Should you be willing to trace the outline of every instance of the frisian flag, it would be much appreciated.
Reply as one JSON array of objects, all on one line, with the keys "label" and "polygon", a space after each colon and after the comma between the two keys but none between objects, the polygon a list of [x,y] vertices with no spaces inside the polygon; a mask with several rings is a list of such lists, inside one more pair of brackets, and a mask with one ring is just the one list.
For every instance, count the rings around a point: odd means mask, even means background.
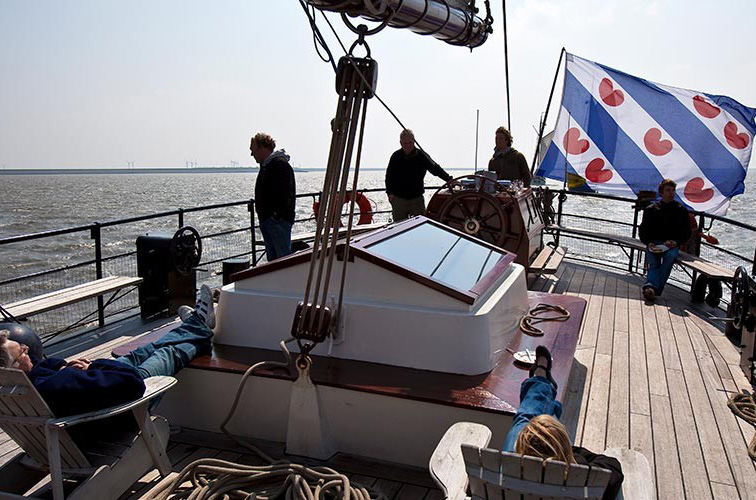
[{"label": "frisian flag", "polygon": [[567,53],[563,96],[552,141],[536,173],[541,176],[562,181],[568,180],[586,190],[633,198],[642,190],[656,190],[662,179],[671,178],[678,184],[677,199],[690,209],[718,215],[725,214],[733,196],[744,192],[744,181],[756,130],[756,109],[744,106],[731,98],[657,84]]}]

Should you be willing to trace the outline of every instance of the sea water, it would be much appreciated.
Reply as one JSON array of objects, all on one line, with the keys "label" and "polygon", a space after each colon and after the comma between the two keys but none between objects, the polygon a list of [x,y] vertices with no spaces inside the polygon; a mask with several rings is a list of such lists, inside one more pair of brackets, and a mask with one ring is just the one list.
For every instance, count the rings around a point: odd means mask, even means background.
[{"label": "sea water", "polygon": [[[200,206],[246,200],[253,197],[256,173],[176,173],[171,174],[13,175],[0,176],[2,188],[0,199],[0,238],[90,224]],[[51,261],[63,263],[76,259],[75,254],[92,245],[91,241],[81,241],[81,235],[77,238],[61,237],[56,240],[46,239],[0,247],[0,280],[51,265]],[[238,226],[249,223],[249,214],[242,208],[187,214],[187,222],[202,228],[203,233],[228,227],[229,223],[239,220]],[[176,230],[176,216],[140,223],[121,238],[104,239],[104,254],[134,250],[133,242],[136,235],[155,230]],[[715,222],[710,233],[718,237],[723,247],[752,258],[756,240],[755,233]],[[756,223],[756,176],[752,171],[746,180],[746,192],[733,200],[727,217],[749,224]],[[610,204],[570,196],[565,211],[617,220],[616,212]],[[324,170],[296,172],[297,193],[318,192],[322,187]],[[360,189],[384,188],[385,170],[365,170],[359,173]],[[312,216],[312,198],[300,198],[297,203],[297,219]],[[367,194],[378,210],[389,210],[390,206],[384,192]],[[442,181],[429,174],[426,178],[426,185],[440,185]],[[449,170],[455,177],[472,173],[468,170]],[[430,198],[435,190],[427,189],[426,199]],[[620,204],[627,213],[627,204]]]}]

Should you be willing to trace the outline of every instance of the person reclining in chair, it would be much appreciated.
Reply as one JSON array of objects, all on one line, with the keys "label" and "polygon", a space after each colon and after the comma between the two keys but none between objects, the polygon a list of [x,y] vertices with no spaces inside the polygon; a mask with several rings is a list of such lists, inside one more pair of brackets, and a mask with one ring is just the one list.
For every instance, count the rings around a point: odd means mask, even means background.
[{"label": "person reclining in chair", "polygon": [[[0,368],[17,368],[24,371],[56,417],[61,417],[85,413],[115,406],[140,398],[145,392],[144,379],[153,376],[172,376],[199,355],[211,350],[215,318],[211,289],[203,284],[195,310],[183,305],[179,312],[183,323],[158,340],[138,348],[127,355],[112,359],[99,359],[91,361],[84,358],[67,361],[63,359],[49,358],[34,362],[29,356],[27,346],[8,339],[8,332],[0,333]],[[101,421],[74,427],[69,431],[75,441],[82,443],[95,436],[102,439],[101,430],[120,426],[111,419]],[[130,413],[113,418],[124,417],[124,425],[136,426]]]},{"label": "person reclining in chair", "polygon": [[573,446],[565,427],[558,419],[562,412],[562,404],[556,398],[557,384],[551,376],[552,359],[549,350],[543,346],[538,346],[536,350],[536,361],[530,371],[530,377],[522,382],[520,394],[520,405],[504,443],[503,451],[545,459],[552,459],[571,464],[575,463],[608,469],[611,473],[610,480],[602,498],[606,500],[614,500],[619,492],[624,478],[619,461],[612,457],[594,453],[584,448]]}]

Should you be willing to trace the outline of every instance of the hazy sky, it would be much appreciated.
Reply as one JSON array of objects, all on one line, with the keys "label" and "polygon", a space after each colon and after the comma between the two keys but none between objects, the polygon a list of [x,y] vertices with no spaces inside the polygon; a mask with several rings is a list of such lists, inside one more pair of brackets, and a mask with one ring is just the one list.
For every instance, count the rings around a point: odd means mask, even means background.
[{"label": "hazy sky", "polygon": [[[156,166],[183,166],[188,159],[202,165],[254,164],[247,147],[251,133],[267,130],[291,154],[294,166],[321,167],[326,163],[330,135],[329,122],[337,106],[332,68],[317,58],[305,14],[296,0],[133,1],[88,0],[0,0],[0,168],[48,168]],[[729,96],[748,106],[756,106],[756,58],[753,54],[756,1],[509,0],[508,13],[512,126],[516,147],[532,158],[539,117],[545,107],[560,49],[657,82]],[[472,52],[403,30],[387,29],[369,39],[373,57],[379,64],[378,93],[416,134],[421,145],[445,167],[473,167],[475,151],[475,113],[480,110],[479,165],[485,165],[493,146],[493,130],[506,121],[501,3],[492,0],[495,33],[484,46]],[[375,99],[369,106],[363,166],[382,167],[398,144],[399,127]],[[335,55],[342,53],[323,20],[318,21]],[[550,122],[555,120],[559,100],[553,103]],[[354,36],[341,30],[351,45]]]}]

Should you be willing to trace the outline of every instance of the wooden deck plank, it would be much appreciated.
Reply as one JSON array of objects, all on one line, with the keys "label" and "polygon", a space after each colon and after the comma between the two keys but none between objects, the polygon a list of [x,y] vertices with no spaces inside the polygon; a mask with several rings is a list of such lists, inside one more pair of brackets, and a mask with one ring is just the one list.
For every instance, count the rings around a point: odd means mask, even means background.
[{"label": "wooden deck plank", "polygon": [[695,421],[683,375],[681,371],[673,369],[666,369],[670,395],[670,400],[673,420],[678,439],[678,452],[685,491],[688,498],[711,498],[711,494],[707,471],[705,466],[700,444],[695,439],[691,439],[696,428]]},{"label": "wooden deck plank", "polygon": [[559,294],[563,294],[567,289],[576,271],[576,266],[568,266],[563,273],[553,289],[551,293]]},{"label": "wooden deck plank", "polygon": [[611,363],[611,375],[607,424],[606,447],[612,447],[629,448],[630,425],[629,408],[629,373],[628,332],[622,331],[615,331]]},{"label": "wooden deck plank", "polygon": [[615,297],[617,282],[616,277],[611,277],[606,280],[604,291],[604,297],[602,303],[601,314],[596,349],[597,354],[601,354],[612,355],[613,343],[615,312]]},{"label": "wooden deck plank", "polygon": [[649,386],[649,394],[653,395],[668,396],[668,392],[666,380],[664,373],[664,360],[662,354],[656,317],[654,310],[656,306],[644,304],[642,308],[642,314],[648,376]]},{"label": "wooden deck plank", "polygon": [[[156,470],[151,470],[138,481],[133,484],[127,491],[120,496],[120,500],[135,499],[139,499],[151,489],[159,483],[160,479],[160,473]],[[196,450],[195,446],[183,444],[178,444],[169,447],[167,451],[168,458],[171,464],[175,464],[172,469],[175,472],[179,472],[178,464],[182,463],[192,452]]]},{"label": "wooden deck plank", "polygon": [[578,343],[579,346],[595,347],[597,342],[603,297],[604,289],[606,278],[605,274],[600,274],[595,278],[583,323]]},{"label": "wooden deck plank", "polygon": [[712,359],[708,349],[696,352],[691,338],[700,338],[701,334],[695,326],[686,321],[682,317],[682,310],[676,310],[673,314],[680,314],[683,322],[674,326],[675,339],[680,358],[684,376],[683,387],[687,389],[686,396],[689,400],[695,420],[695,427],[710,481],[734,485],[734,479],[728,463],[717,424],[706,390],[697,358],[704,357]]},{"label": "wooden deck plank", "polygon": [[722,382],[712,358],[699,358],[699,363],[707,392],[720,433],[721,438],[736,485],[741,498],[756,498],[756,474],[754,470],[754,465],[747,454],[745,441],[735,417],[726,406],[728,394],[722,390]]},{"label": "wooden deck plank", "polygon": [[614,313],[614,327],[615,331],[629,332],[630,328],[629,293],[629,282],[623,279],[617,279],[616,286],[615,315]]},{"label": "wooden deck plank", "polygon": [[[658,498],[671,499],[684,498],[684,491],[677,447],[675,431],[669,399],[665,396],[651,394],[653,440],[654,444],[654,461],[656,465],[656,482]],[[660,372],[659,377],[664,378]]]},{"label": "wooden deck plank", "polygon": [[381,492],[386,496],[387,500],[394,500],[397,494],[402,487],[404,485],[400,482],[382,478],[377,480],[373,487]]},{"label": "wooden deck plank", "polygon": [[609,398],[611,363],[611,355],[595,353],[592,372],[590,392],[588,400],[581,446],[591,450],[605,450],[606,440],[607,413]]},{"label": "wooden deck plank", "polygon": [[629,388],[629,411],[633,413],[651,416],[650,415],[649,380],[647,366],[646,348],[642,312],[643,304],[638,295],[628,297],[629,321],[633,325],[628,331],[629,343],[629,375],[630,379]]},{"label": "wooden deck plank", "polygon": [[669,307],[662,303],[654,305],[653,309],[656,316],[661,349],[665,368],[679,370],[681,369],[679,358],[676,345],[674,341],[674,334],[672,328],[672,323],[670,317]]},{"label": "wooden deck plank", "polygon": [[630,412],[630,448],[643,454],[649,462],[651,470],[655,471],[654,450],[651,415],[638,414]]},{"label": "wooden deck plank", "polygon": [[587,400],[589,387],[590,373],[588,365],[592,366],[593,362],[593,348],[577,348],[573,362],[568,385],[563,401],[563,412],[560,420],[565,426],[571,438],[573,443],[580,443],[582,438],[582,430],[585,414],[582,410],[585,406],[584,400]]},{"label": "wooden deck plank", "polygon": [[423,500],[426,496],[429,490],[426,488],[414,485],[408,484],[403,484],[398,492],[394,498],[396,500]]},{"label": "wooden deck plank", "polygon": [[712,482],[711,485],[713,493],[715,499],[734,499],[739,497],[737,489],[735,486]]}]

